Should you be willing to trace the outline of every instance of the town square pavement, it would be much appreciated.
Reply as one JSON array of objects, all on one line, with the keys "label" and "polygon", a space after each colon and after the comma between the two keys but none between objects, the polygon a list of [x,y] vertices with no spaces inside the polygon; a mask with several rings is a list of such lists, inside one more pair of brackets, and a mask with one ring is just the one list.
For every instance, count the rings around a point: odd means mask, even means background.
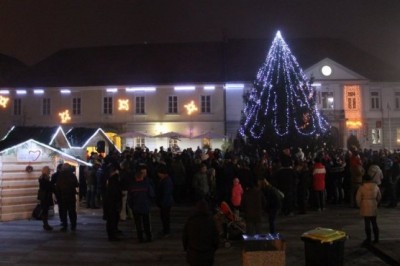
[{"label": "town square pavement", "polygon": [[[172,234],[166,238],[156,238],[157,233],[161,228],[157,207],[153,207],[152,214],[152,227],[155,237],[154,241],[150,243],[138,243],[134,230],[134,224],[132,220],[121,222],[120,227],[122,231],[121,241],[115,242],[108,242],[101,209],[87,209],[81,206],[78,213],[78,224],[76,232],[59,232],[60,224],[57,215],[51,218],[50,222],[54,227],[54,231],[48,232],[43,230],[40,221],[32,220],[24,220],[5,222],[0,222],[0,265],[122,265],[186,265],[185,256],[181,242],[181,234],[184,223],[193,208],[189,204],[172,207]],[[394,208],[381,207],[379,211],[378,222],[381,234],[380,243],[367,248],[360,246],[365,237],[363,220],[359,215],[357,210],[344,205],[329,205],[324,212],[309,211],[303,215],[296,215],[288,217],[279,216],[277,220],[277,228],[285,242],[286,246],[285,255],[286,265],[305,265],[305,244],[300,236],[305,232],[318,227],[329,228],[345,232],[348,236],[344,244],[344,265],[400,265],[400,232],[399,219],[400,207]],[[242,265],[243,251],[243,241],[239,240],[230,241],[230,247],[226,247],[223,241],[215,256],[215,266],[231,266]],[[263,230],[267,232],[267,224],[265,220]],[[319,265],[329,264],[322,260]]]}]

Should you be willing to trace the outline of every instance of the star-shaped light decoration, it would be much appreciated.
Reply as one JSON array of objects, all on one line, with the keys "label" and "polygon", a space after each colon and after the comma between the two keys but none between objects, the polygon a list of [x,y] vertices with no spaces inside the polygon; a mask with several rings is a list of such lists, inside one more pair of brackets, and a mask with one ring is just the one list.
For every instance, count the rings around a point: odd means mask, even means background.
[{"label": "star-shaped light decoration", "polygon": [[129,99],[119,99],[118,102],[119,103],[118,110],[123,111],[129,111],[130,107],[129,109]]},{"label": "star-shaped light decoration", "polygon": [[61,119],[61,123],[66,123],[71,120],[70,113],[69,115],[69,110],[65,110],[64,112],[60,112],[59,115]]},{"label": "star-shaped light decoration", "polygon": [[0,95],[0,106],[2,106],[4,108],[8,107],[7,106],[7,102],[8,104],[9,99],[8,97],[4,97]]},{"label": "star-shaped light decoration", "polygon": [[195,104],[194,101],[192,101],[188,104],[184,105],[184,106],[187,110],[187,114],[190,115],[195,111],[199,110],[198,109]]}]

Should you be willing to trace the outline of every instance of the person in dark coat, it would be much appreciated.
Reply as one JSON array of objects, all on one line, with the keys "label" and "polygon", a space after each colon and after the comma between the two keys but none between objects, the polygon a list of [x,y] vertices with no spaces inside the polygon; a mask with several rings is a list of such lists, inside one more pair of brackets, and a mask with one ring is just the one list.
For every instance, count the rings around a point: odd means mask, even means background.
[{"label": "person in dark coat", "polygon": [[300,161],[296,167],[296,172],[298,177],[297,192],[297,197],[298,213],[301,214],[306,214],[307,210],[307,204],[309,197],[309,191],[312,178],[311,170],[310,170],[309,166],[309,162],[305,161]]},{"label": "person in dark coat", "polygon": [[[59,173],[60,175],[61,169],[63,164],[61,163],[57,165],[56,172],[54,172],[51,176],[51,180],[50,180],[52,184],[54,191],[55,198],[56,200],[56,204],[58,204],[59,200],[59,195],[57,194],[56,185],[58,179]],[[61,215],[59,211],[58,215],[61,222]]]},{"label": "person in dark coat", "polygon": [[118,235],[119,229],[118,231],[118,226],[122,204],[122,191],[120,181],[119,172],[119,168],[118,164],[111,164],[109,167],[109,177],[106,184],[106,189],[104,201],[104,205],[106,224],[106,229],[109,241],[115,241],[119,240]]},{"label": "person in dark coat", "polygon": [[77,193],[76,189],[79,187],[78,180],[76,176],[73,172],[72,166],[67,163],[64,163],[59,174],[57,178],[56,187],[56,191],[58,196],[58,200],[60,216],[62,224],[61,232],[66,232],[68,229],[68,225],[67,214],[69,218],[72,232],[76,230],[77,221],[76,202],[76,197]]},{"label": "person in dark coat", "polygon": [[386,206],[390,208],[394,208],[396,207],[398,202],[396,190],[398,182],[400,178],[400,161],[398,156],[393,157],[393,163],[390,169],[389,182],[387,182],[387,188],[389,199],[389,204]]},{"label": "person in dark coat", "polygon": [[293,215],[294,213],[295,198],[295,194],[297,175],[295,171],[292,166],[293,166],[291,159],[287,156],[283,156],[281,159],[281,168],[276,172],[274,176],[274,180],[276,180],[276,187],[284,193],[285,197],[283,201],[282,211],[284,215],[289,216]]},{"label": "person in dark coat", "polygon": [[263,193],[266,200],[265,210],[268,215],[269,228],[269,232],[272,234],[276,233],[276,228],[275,223],[277,215],[280,210],[282,205],[282,201],[284,197],[283,193],[276,188],[271,185],[266,179],[258,180],[258,184],[260,188]]},{"label": "person in dark coat", "polygon": [[53,206],[53,200],[52,195],[54,191],[54,187],[50,180],[50,169],[47,165],[42,168],[42,173],[39,179],[38,178],[39,183],[38,200],[40,201],[40,205],[42,210],[42,213],[43,229],[49,231],[54,229],[48,224],[48,213],[50,206]]},{"label": "person in dark coat", "polygon": [[[132,210],[135,222],[136,229],[138,240],[140,243],[152,241],[152,237],[150,221],[150,214],[151,202],[155,195],[153,187],[147,175],[147,166],[143,164],[139,164],[136,169],[135,175],[135,179],[130,186],[128,193],[128,205]],[[146,238],[145,240],[143,236],[144,231]]]},{"label": "person in dark coat", "polygon": [[265,197],[263,193],[258,186],[259,185],[252,182],[250,182],[243,195],[241,204],[244,214],[246,225],[246,234],[261,234],[261,226],[262,216],[264,211],[266,207],[266,201]]},{"label": "person in dark coat", "polygon": [[160,165],[157,170],[157,174],[159,178],[156,191],[156,201],[157,205],[160,209],[160,216],[162,223],[163,229],[159,236],[164,237],[169,236],[170,232],[170,213],[173,202],[173,182],[168,174],[166,165]]},{"label": "person in dark coat", "polygon": [[87,191],[86,198],[86,204],[87,208],[91,208],[95,209],[98,208],[96,202],[96,180],[97,182],[96,174],[98,170],[101,166],[101,162],[97,160],[92,163],[93,165],[91,169],[88,172],[86,176]]},{"label": "person in dark coat", "polygon": [[215,222],[208,209],[208,203],[204,200],[197,201],[195,213],[189,217],[184,226],[182,238],[183,247],[187,254],[186,259],[189,265],[194,266],[210,266],[214,264],[214,256],[219,244],[219,236]]}]

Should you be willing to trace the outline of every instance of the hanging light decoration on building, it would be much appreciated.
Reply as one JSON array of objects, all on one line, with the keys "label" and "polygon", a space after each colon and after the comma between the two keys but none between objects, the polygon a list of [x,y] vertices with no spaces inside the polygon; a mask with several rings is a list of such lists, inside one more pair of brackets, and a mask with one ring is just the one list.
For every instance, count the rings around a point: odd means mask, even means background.
[{"label": "hanging light decoration on building", "polygon": [[190,115],[194,112],[197,111],[198,111],[198,109],[195,104],[194,101],[192,101],[188,104],[184,105],[184,106],[187,110],[187,114]]},{"label": "hanging light decoration on building", "polygon": [[65,110],[64,112],[60,112],[59,115],[61,119],[61,123],[66,123],[70,121],[71,119],[69,112],[69,110]]},{"label": "hanging light decoration on building", "polygon": [[0,95],[0,106],[4,108],[6,108],[8,103],[9,99],[10,98],[6,97]]},{"label": "hanging light decoration on building", "polygon": [[129,106],[129,99],[119,99],[118,102],[118,110],[123,111],[129,111],[130,107]]}]

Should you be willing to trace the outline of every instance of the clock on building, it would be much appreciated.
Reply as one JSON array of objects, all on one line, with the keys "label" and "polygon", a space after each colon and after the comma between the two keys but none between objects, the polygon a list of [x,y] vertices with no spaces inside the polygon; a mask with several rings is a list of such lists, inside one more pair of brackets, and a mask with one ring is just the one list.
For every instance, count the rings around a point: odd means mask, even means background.
[{"label": "clock on building", "polygon": [[326,65],[324,65],[321,69],[321,73],[325,76],[327,77],[331,75],[332,73],[332,68],[330,66]]}]

